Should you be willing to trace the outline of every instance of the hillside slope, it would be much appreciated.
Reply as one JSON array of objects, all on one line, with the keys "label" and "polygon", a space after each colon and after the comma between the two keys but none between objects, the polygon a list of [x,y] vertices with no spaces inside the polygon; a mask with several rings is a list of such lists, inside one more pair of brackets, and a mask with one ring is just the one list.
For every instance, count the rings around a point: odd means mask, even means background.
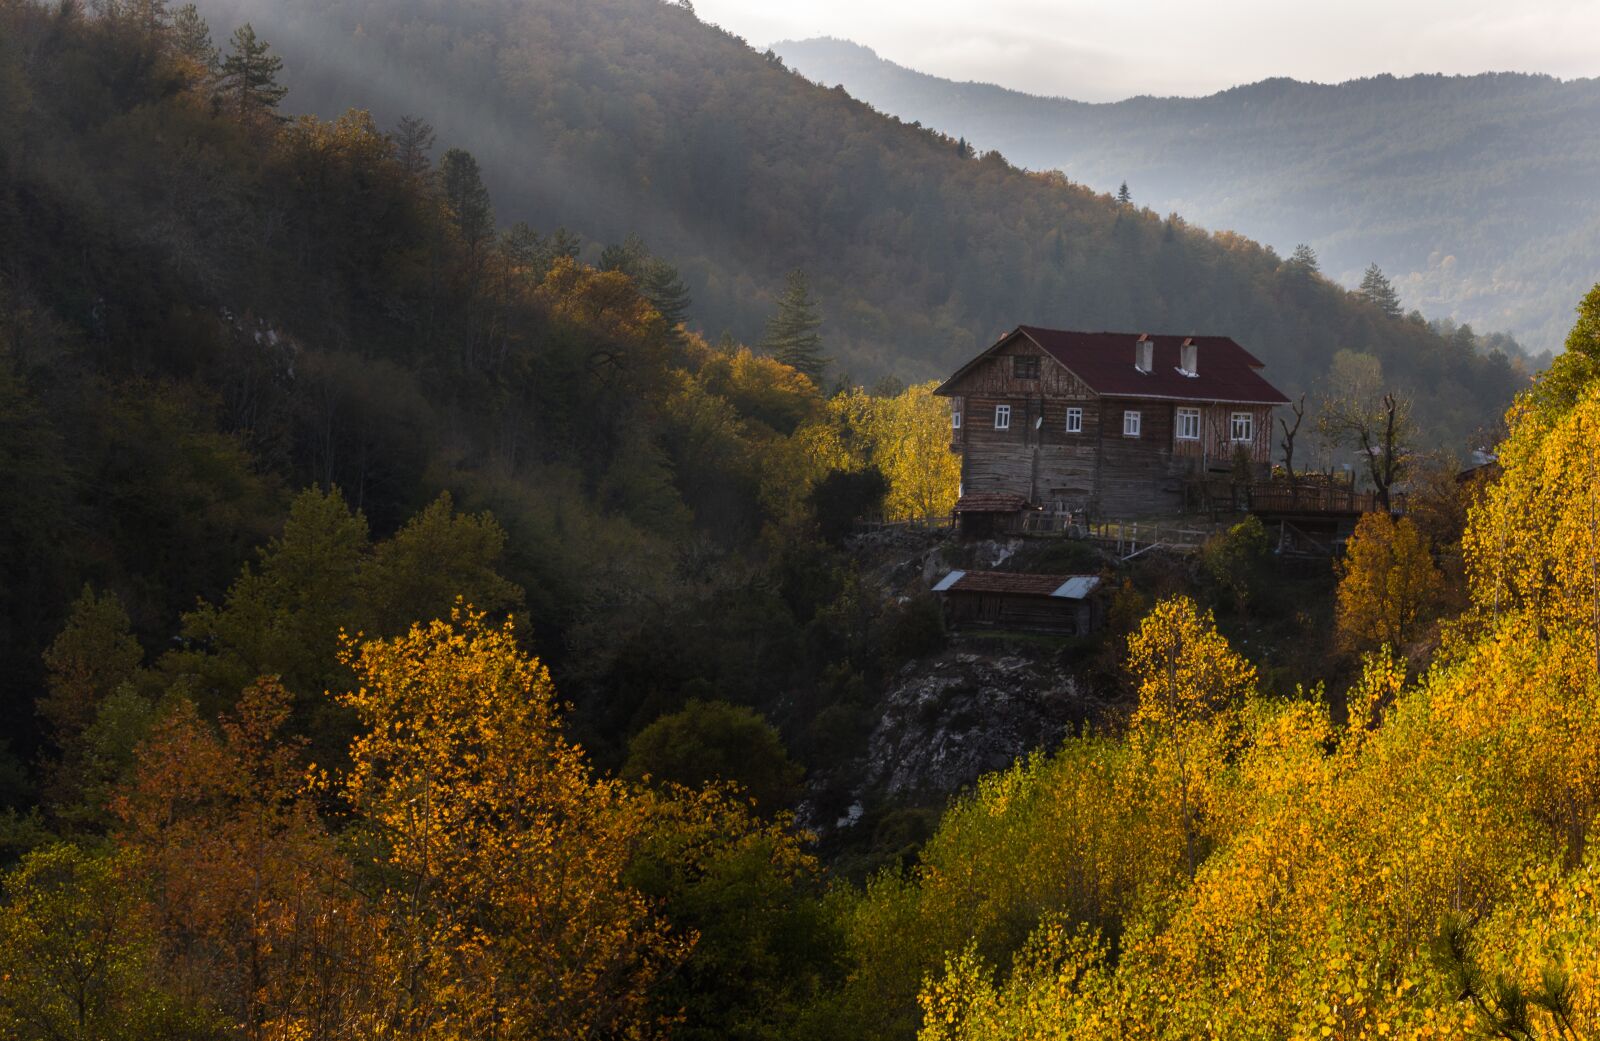
[{"label": "hillside slope", "polygon": [[1027,174],[997,158],[971,159],[951,139],[880,115],[843,91],[820,88],[680,7],[651,0],[487,0],[446,8],[413,0],[335,0],[329,3],[208,0],[201,8],[215,26],[252,18],[259,33],[294,58],[285,69],[293,106],[327,114],[360,104],[388,127],[409,112],[451,131],[439,144],[467,147],[481,160],[503,224],[522,219],[547,231],[558,221],[601,243],[636,233],[682,268],[697,300],[690,317],[708,331],[755,339],[787,269],[806,267],[820,292],[828,348],[856,378],[936,376],[1019,322],[1078,327],[1226,333],[1265,359],[1272,377],[1291,392],[1313,385],[1341,347],[1379,355],[1391,380],[1427,399],[1417,412],[1438,440],[1453,442],[1500,412],[1519,379],[1504,358],[1476,358],[1469,342],[1449,343],[1412,323],[1394,321],[1257,244],[1231,234],[1210,235],[1147,211],[1133,211],[1058,176]]},{"label": "hillside slope", "polygon": [[1315,246],[1329,275],[1354,286],[1368,263],[1377,262],[1395,281],[1407,306],[1488,329],[1509,330],[1533,350],[1557,349],[1570,321],[1569,301],[1580,297],[1600,271],[1600,201],[1593,189],[1593,171],[1600,156],[1600,80],[1563,81],[1536,75],[1382,76],[1329,86],[1277,78],[1199,98],[1139,97],[1108,105],[1038,97],[987,84],[953,82],[896,65],[857,44],[830,38],[774,44],[788,63],[821,84],[839,84],[881,110],[960,136],[1031,169],[1052,169],[1105,192],[1128,181],[1136,202],[1163,212],[1176,211],[1208,227],[1233,229],[1286,251],[1301,241]]}]

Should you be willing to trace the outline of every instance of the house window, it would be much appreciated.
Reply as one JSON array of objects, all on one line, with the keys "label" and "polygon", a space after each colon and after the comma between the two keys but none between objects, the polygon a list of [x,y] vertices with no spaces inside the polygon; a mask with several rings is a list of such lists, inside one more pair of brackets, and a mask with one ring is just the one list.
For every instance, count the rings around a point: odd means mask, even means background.
[{"label": "house window", "polygon": [[1015,379],[1038,380],[1040,372],[1040,358],[1036,355],[1018,355],[1013,357],[1013,375]]},{"label": "house window", "polygon": [[1246,412],[1234,412],[1231,418],[1231,439],[1235,442],[1249,442],[1254,440],[1254,427],[1253,414]]},{"label": "house window", "polygon": [[952,411],[952,429],[960,429],[962,424],[962,413],[958,410]]},{"label": "house window", "polygon": [[1083,409],[1079,407],[1071,407],[1066,410],[1065,432],[1070,433],[1081,433],[1083,428]]},{"label": "house window", "polygon": [[1011,422],[1011,406],[1007,405],[997,405],[995,409],[994,424],[994,429],[999,430],[1008,430]]},{"label": "house window", "polygon": [[1142,416],[1140,411],[1134,410],[1126,410],[1123,417],[1123,436],[1136,438],[1140,436]]},{"label": "house window", "polygon": [[1181,440],[1200,440],[1200,410],[1191,408],[1178,408],[1176,415],[1176,439]]}]

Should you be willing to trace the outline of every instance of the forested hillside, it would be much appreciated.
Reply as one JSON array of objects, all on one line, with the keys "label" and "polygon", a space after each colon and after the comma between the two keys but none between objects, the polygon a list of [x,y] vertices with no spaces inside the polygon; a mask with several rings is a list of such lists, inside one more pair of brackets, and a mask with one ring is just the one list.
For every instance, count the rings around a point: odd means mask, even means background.
[{"label": "forested hillside", "polygon": [[464,6],[365,0],[261,3],[211,0],[201,5],[220,25],[250,20],[289,54],[284,75],[296,104],[329,116],[356,104],[371,110],[383,128],[415,115],[440,128],[440,144],[465,147],[479,159],[502,221],[569,227],[595,242],[618,242],[632,232],[679,266],[696,300],[690,322],[714,338],[725,328],[753,343],[789,269],[806,269],[821,301],[829,352],[859,380],[891,374],[913,381],[944,375],[977,348],[1022,322],[1063,327],[1230,334],[1267,362],[1269,375],[1290,392],[1310,388],[1342,347],[1375,354],[1392,382],[1416,394],[1418,416],[1429,438],[1453,447],[1501,410],[1520,380],[1504,357],[1478,357],[1469,334],[1452,343],[1413,324],[1393,320],[1315,275],[1314,266],[1278,255],[1234,234],[1208,234],[1174,217],[1127,207],[1058,176],[1024,174],[996,156],[977,158],[951,138],[884,118],[843,92],[820,89],[679,6],[652,0],[488,0]]},{"label": "forested hillside", "polygon": [[1182,215],[1211,229],[1231,229],[1286,251],[1302,241],[1315,246],[1329,275],[1352,287],[1375,261],[1395,283],[1406,307],[1487,330],[1510,332],[1533,351],[1554,350],[1566,334],[1568,301],[1584,293],[1600,269],[1600,201],[1591,185],[1600,156],[1600,81],[1517,74],[1379,77],[1327,86],[1276,78],[1200,98],[1140,97],[1105,105],[1032,96],[985,83],[957,83],[895,65],[864,47],[842,40],[814,39],[773,45],[790,65],[821,84],[838,84],[882,111],[956,135],[1033,170],[1055,170],[1108,195],[1127,182],[1136,204]]},{"label": "forested hillside", "polygon": [[[75,804],[82,786],[40,785],[27,768],[44,756],[78,757],[99,702],[145,661],[142,698],[182,689],[211,716],[257,674],[275,674],[295,695],[296,730],[323,752],[344,742],[346,716],[319,706],[323,691],[346,682],[336,654],[339,630],[392,636],[466,598],[482,610],[531,618],[523,638],[555,668],[593,746],[619,763],[628,737],[702,691],[767,709],[787,703],[791,748],[831,740],[812,715],[844,699],[832,724],[848,730],[862,678],[887,666],[865,636],[892,622],[868,606],[827,615],[837,597],[854,604],[837,550],[814,536],[812,486],[835,468],[880,473],[874,508],[923,513],[947,510],[956,490],[946,409],[923,385],[886,397],[846,394],[830,404],[803,373],[733,343],[714,349],[664,317],[685,300],[673,269],[635,243],[609,252],[606,271],[575,262],[576,238],[517,226],[500,233],[471,155],[443,149],[436,162],[386,135],[360,110],[328,122],[281,113],[275,50],[249,32],[213,41],[200,20],[139,4],[97,16],[23,2],[0,10],[0,225],[6,245],[0,288],[0,592],[0,803],[15,806]],[[121,665],[70,682],[69,708],[40,708],[58,695],[45,653],[76,611],[111,626]],[[708,630],[706,616],[737,620]]]},{"label": "forested hillside", "polygon": [[[549,1038],[973,1041],[1049,1038],[1580,1038],[1600,1033],[1600,611],[1595,432],[1600,425],[1600,285],[1584,299],[1565,352],[1511,409],[1501,475],[1461,484],[1452,465],[1411,466],[1407,516],[1364,516],[1343,562],[1314,576],[1279,570],[1259,520],[1240,520],[1188,557],[1108,558],[1076,538],[964,544],[927,531],[850,536],[866,515],[949,513],[956,486],[947,412],[928,384],[824,394],[806,373],[811,322],[798,278],[771,327],[799,368],[731,341],[713,346],[673,318],[695,307],[670,261],[635,239],[595,249],[559,228],[499,227],[476,160],[409,121],[390,135],[359,109],[330,121],[289,115],[275,46],[247,26],[214,35],[195,11],[146,0],[79,6],[0,0],[0,734],[0,1038],[36,1041],[540,1041]],[[939,671],[1033,655],[1053,674],[1107,687],[1109,708],[943,805],[858,805],[842,774],[880,722],[880,693],[930,660]],[[1116,585],[1093,639],[983,634],[952,650],[925,574],[982,552],[1040,572],[1104,566]],[[1007,723],[954,684],[907,706],[906,727],[947,713],[953,754]],[[802,783],[813,817],[859,833],[852,859],[796,826]],[[1378,324],[1349,300],[1306,277],[1295,292]]]}]

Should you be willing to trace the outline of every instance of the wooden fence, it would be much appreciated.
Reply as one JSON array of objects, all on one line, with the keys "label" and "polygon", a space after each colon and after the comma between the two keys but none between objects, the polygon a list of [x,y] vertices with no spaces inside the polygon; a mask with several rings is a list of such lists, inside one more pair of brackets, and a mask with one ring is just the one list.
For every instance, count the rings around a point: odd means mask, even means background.
[{"label": "wooden fence", "polygon": [[1210,530],[1173,524],[1145,522],[1103,521],[1088,526],[1088,537],[1115,552],[1120,559],[1127,560],[1156,548],[1185,553],[1197,551],[1215,532]]}]

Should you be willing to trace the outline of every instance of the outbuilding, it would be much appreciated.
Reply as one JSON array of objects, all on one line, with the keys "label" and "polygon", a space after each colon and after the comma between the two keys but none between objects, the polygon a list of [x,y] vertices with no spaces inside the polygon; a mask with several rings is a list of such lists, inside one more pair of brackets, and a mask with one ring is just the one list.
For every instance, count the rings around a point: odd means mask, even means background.
[{"label": "outbuilding", "polygon": [[954,571],[947,574],[933,587],[943,601],[946,623],[952,628],[997,628],[1083,636],[1098,629],[1103,621],[1104,610],[1100,594],[1101,578],[1091,575],[1049,575],[996,571]]}]

